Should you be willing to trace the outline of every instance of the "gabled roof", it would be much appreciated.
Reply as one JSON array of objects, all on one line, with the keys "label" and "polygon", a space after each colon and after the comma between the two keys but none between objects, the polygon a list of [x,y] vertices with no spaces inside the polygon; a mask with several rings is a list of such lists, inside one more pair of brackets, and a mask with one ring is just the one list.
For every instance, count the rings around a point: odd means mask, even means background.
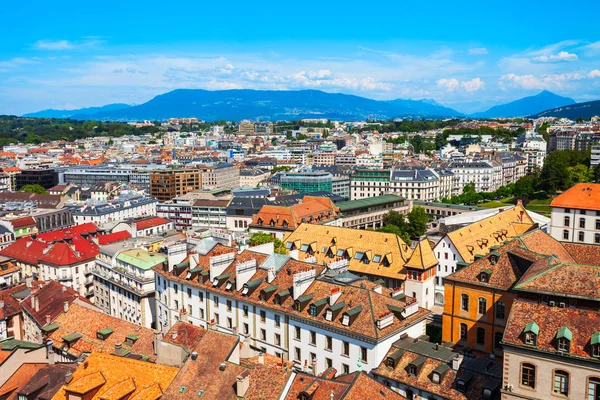
[{"label": "gabled roof", "polygon": [[600,184],[584,183],[578,183],[558,196],[550,203],[551,207],[558,207],[588,210],[593,210],[600,211]]},{"label": "gabled roof", "polygon": [[422,239],[424,240],[419,241],[408,261],[405,263],[405,267],[414,269],[425,270],[435,266],[439,263],[427,239]]},{"label": "gabled roof", "polygon": [[[78,292],[52,280],[43,285],[40,285],[39,289],[33,292],[20,303],[23,308],[37,323],[40,327],[46,325],[46,315],[50,315],[50,320],[54,321],[60,314],[64,312],[64,303],[67,302],[71,305],[77,300],[77,301],[86,303],[93,307],[89,301],[84,298],[79,297]],[[32,305],[32,297],[36,297],[39,305],[38,312]]]},{"label": "gabled roof", "polygon": [[123,241],[127,239],[131,238],[131,234],[128,231],[124,230],[124,231],[115,232],[108,234],[102,235],[97,237],[98,245],[103,245],[110,244]]},{"label": "gabled roof", "polygon": [[170,221],[166,219],[159,217],[151,217],[136,221],[133,223],[136,227],[137,230],[142,230],[160,226],[171,223],[170,222]]}]

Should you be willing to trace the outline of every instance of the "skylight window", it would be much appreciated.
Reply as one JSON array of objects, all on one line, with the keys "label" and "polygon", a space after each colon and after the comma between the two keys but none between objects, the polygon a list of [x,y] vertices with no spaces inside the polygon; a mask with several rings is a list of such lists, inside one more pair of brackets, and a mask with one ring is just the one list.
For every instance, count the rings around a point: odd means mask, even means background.
[{"label": "skylight window", "polygon": [[364,256],[364,252],[357,252],[354,257],[357,260],[361,260]]},{"label": "skylight window", "polygon": [[373,262],[378,263],[381,261],[382,256],[380,255],[378,255],[376,254],[373,259]]}]

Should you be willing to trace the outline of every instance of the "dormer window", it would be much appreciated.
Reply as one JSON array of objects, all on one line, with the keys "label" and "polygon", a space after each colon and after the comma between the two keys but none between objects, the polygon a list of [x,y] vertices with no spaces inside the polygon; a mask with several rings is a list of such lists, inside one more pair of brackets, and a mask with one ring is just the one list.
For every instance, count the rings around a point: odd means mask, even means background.
[{"label": "dormer window", "polygon": [[317,314],[317,308],[314,304],[309,307],[309,314],[313,316],[316,316]]},{"label": "dormer window", "polygon": [[533,322],[528,323],[525,328],[523,334],[524,332],[524,339],[525,344],[533,346],[537,346],[537,336],[539,333],[539,326],[535,321],[531,321]]},{"label": "dormer window", "polygon": [[441,381],[441,375],[438,373],[434,372],[433,374],[432,372],[432,379],[431,379],[434,384],[439,384]]},{"label": "dormer window", "polygon": [[600,330],[592,335],[591,341],[592,355],[593,357],[600,358]]},{"label": "dormer window", "polygon": [[263,225],[263,221],[260,217],[257,221],[258,226],[259,225]]},{"label": "dormer window", "polygon": [[288,223],[287,221],[283,221],[282,226],[283,228],[287,228],[288,227]]},{"label": "dormer window", "polygon": [[270,225],[272,227],[276,226],[275,225],[275,221],[274,220],[270,220],[269,226]]},{"label": "dormer window", "polygon": [[373,262],[376,263],[380,263],[382,256],[377,254],[376,254],[373,259]]},{"label": "dormer window", "polygon": [[394,367],[395,369],[395,361],[392,357],[388,357],[386,360],[386,366],[393,369]]},{"label": "dormer window", "polygon": [[456,382],[456,388],[459,392],[464,393],[466,390],[466,384],[464,380],[460,379],[459,378]]},{"label": "dormer window", "polygon": [[480,282],[485,283],[489,283],[491,272],[491,270],[487,269],[480,272],[479,277]]},{"label": "dormer window", "polygon": [[408,366],[408,374],[411,376],[416,376],[417,372],[417,370],[416,366],[411,364],[411,365]]},{"label": "dormer window", "polygon": [[556,337],[557,343],[557,349],[558,351],[567,352],[567,354],[570,350],[570,345],[572,338],[572,334],[568,327],[564,326],[565,327],[560,328],[558,332]]}]

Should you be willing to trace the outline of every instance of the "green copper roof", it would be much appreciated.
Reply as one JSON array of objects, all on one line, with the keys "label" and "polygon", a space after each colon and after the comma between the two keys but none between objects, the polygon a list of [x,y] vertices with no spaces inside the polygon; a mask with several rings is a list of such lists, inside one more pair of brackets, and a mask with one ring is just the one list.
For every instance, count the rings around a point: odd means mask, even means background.
[{"label": "green copper roof", "polygon": [[279,285],[277,283],[276,285],[272,285],[264,289],[263,289],[265,293],[270,293],[278,289]]},{"label": "green copper roof", "polygon": [[360,306],[355,307],[350,310],[347,311],[347,314],[352,317],[353,316],[358,315],[362,310],[362,306],[358,305]]},{"label": "green copper roof", "polygon": [[14,339],[14,337],[10,337],[0,342],[1,349],[6,351],[10,351],[16,348],[31,349],[35,349],[45,346],[42,344],[40,344],[24,341]]},{"label": "green copper roof", "polygon": [[591,338],[591,345],[593,345],[600,344],[600,331],[598,331],[593,334]]},{"label": "green copper roof", "polygon": [[327,296],[326,298],[321,299],[313,303],[314,306],[319,307],[323,306],[323,305],[327,304],[328,300]]},{"label": "green copper roof", "polygon": [[560,328],[556,336],[557,340],[558,339],[564,338],[570,341],[572,340],[572,333],[569,329],[568,327],[564,326]]},{"label": "green copper roof", "polygon": [[197,273],[202,271],[203,269],[203,267],[197,267],[189,270],[190,273]]},{"label": "green copper roof", "polygon": [[393,305],[387,305],[387,308],[394,313],[402,313],[406,310],[402,307],[398,307]]},{"label": "green copper roof", "polygon": [[331,312],[332,311],[336,311],[340,310],[345,306],[345,302],[344,301],[340,301],[342,302],[339,302],[330,307]]},{"label": "green copper roof", "polygon": [[219,281],[230,278],[232,274],[230,273],[225,273],[227,274],[222,274],[216,277],[215,279]]},{"label": "green copper roof", "polygon": [[144,270],[148,270],[155,266],[164,262],[167,260],[165,256],[159,254],[149,253],[142,249],[131,249],[126,251],[121,252],[117,257],[117,259],[127,264],[140,268]]},{"label": "green copper roof", "polygon": [[539,329],[540,331],[539,325],[534,321],[532,321],[525,326],[524,332],[526,333],[531,332],[538,336],[539,333]]},{"label": "green copper roof", "polygon": [[485,269],[480,272],[482,272],[486,274],[490,275],[492,274],[492,270],[490,269]]},{"label": "green copper roof", "polygon": [[399,202],[404,200],[402,197],[394,195],[384,195],[380,196],[372,197],[364,199],[341,202],[337,204],[341,212],[358,209],[366,207],[388,204],[388,203]]},{"label": "green copper roof", "polygon": [[313,295],[312,293],[307,295],[299,297],[298,300],[301,304],[302,303],[312,300],[313,296],[314,298],[314,293]]},{"label": "green copper roof", "polygon": [[259,278],[259,279],[254,280],[247,283],[246,285],[248,288],[249,289],[254,289],[260,285],[263,281],[264,280],[263,278]]},{"label": "green copper roof", "polygon": [[82,337],[84,335],[78,332],[74,332],[63,337],[63,341],[70,343],[75,341]]},{"label": "green copper roof", "polygon": [[107,328],[97,331],[98,334],[103,335],[108,335],[114,332],[114,330],[110,328]]},{"label": "green copper roof", "polygon": [[44,332],[51,332],[59,328],[60,325],[57,323],[51,323],[51,324],[41,327],[41,330]]},{"label": "green copper roof", "polygon": [[277,296],[282,297],[288,296],[290,293],[288,289],[286,289],[282,291],[278,293],[277,292]]}]

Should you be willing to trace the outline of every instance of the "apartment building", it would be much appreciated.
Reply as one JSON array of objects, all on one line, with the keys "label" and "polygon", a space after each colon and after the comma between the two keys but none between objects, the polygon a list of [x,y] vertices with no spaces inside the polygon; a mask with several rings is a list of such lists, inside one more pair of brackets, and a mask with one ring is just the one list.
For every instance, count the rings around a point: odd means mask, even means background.
[{"label": "apartment building", "polygon": [[[167,169],[169,170],[153,171],[150,175],[150,194],[160,202],[171,200],[176,197],[184,195],[189,192],[202,189],[202,172],[197,169]],[[239,175],[238,177],[238,185],[239,183]]]},{"label": "apartment building", "polygon": [[71,212],[73,220],[75,224],[94,223],[99,225],[115,221],[122,221],[132,219],[148,217],[156,215],[156,207],[158,202],[155,198],[132,195],[126,196],[124,195],[105,202],[95,203],[89,203],[83,206],[70,206],[68,207]]},{"label": "apartment building", "polygon": [[233,165],[228,163],[218,163],[218,164],[207,166],[201,166],[197,167],[202,171],[202,188],[212,190],[226,188],[231,189],[240,188],[240,170]]},{"label": "apartment building", "polygon": [[555,198],[551,203],[551,221],[550,234],[557,240],[567,242],[595,244],[600,244],[600,184],[585,184],[581,183],[572,187]]},{"label": "apartment building", "polygon": [[153,268],[157,266],[161,267],[167,260],[166,255],[149,252],[145,247],[136,247],[136,241],[129,241],[101,246],[93,270],[94,281],[95,305],[100,308],[107,314],[117,318],[149,328],[155,328],[156,317],[155,290],[155,278]]},{"label": "apartment building", "polygon": [[455,183],[453,174],[444,170],[435,170],[428,168],[407,168],[403,169],[358,169],[353,172],[350,178],[350,196],[352,200],[379,196],[385,194],[395,194],[410,200],[429,201],[435,201],[445,197],[451,197],[454,192]]},{"label": "apartment building", "polygon": [[363,199],[346,201],[337,203],[340,212],[338,220],[336,222],[336,226],[340,226],[345,228],[364,229],[370,228],[375,229],[382,227],[384,217],[392,210],[406,215],[411,210],[412,206],[411,202],[397,195],[383,195],[375,197]]},{"label": "apartment building", "polygon": [[600,145],[593,145],[591,149],[591,157],[590,166],[593,168],[597,167],[600,163]]},{"label": "apartment building", "polygon": [[515,153],[500,152],[494,158],[501,166],[501,175],[502,177],[501,186],[505,186],[516,181],[527,174],[527,159]]},{"label": "apartment building", "polygon": [[192,227],[205,228],[227,228],[226,213],[227,207],[230,203],[230,199],[200,199],[193,202],[191,209],[192,211]]},{"label": "apartment building", "polygon": [[314,365],[315,370],[323,371],[327,368],[334,368],[344,375],[359,370],[368,372],[379,364],[393,343],[402,336],[417,337],[423,334],[428,311],[420,308],[417,301],[398,292],[392,292],[349,273],[326,275],[323,266],[301,262],[278,254],[267,255],[247,250],[238,255],[236,249],[203,241],[183,264],[174,265],[172,269],[157,269],[156,291],[159,320],[164,333],[179,320],[241,336],[263,352],[292,361],[300,368],[307,365]]},{"label": "apartment building", "polygon": [[263,182],[267,181],[270,176],[270,172],[258,169],[250,168],[252,169],[244,169],[240,170],[240,178],[239,187],[247,187],[254,188],[258,186]]},{"label": "apartment building", "polygon": [[450,165],[449,169],[453,172],[457,179],[458,186],[462,188],[469,184],[474,185],[476,192],[495,192],[502,184],[502,165],[495,161],[483,160],[478,161],[468,161],[454,162]]}]

